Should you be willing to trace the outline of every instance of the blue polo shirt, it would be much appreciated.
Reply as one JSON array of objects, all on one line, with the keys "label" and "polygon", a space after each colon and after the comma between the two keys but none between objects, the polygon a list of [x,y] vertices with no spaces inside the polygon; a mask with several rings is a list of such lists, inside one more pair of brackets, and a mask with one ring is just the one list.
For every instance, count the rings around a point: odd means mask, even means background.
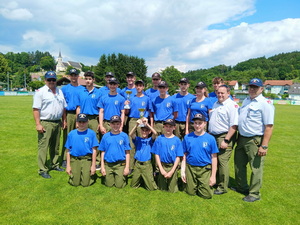
[{"label": "blue polo shirt", "polygon": [[77,157],[82,156],[88,155],[93,153],[93,148],[99,146],[96,134],[93,130],[89,129],[88,129],[84,131],[80,131],[77,129],[73,129],[68,135],[65,147],[70,150],[70,155]]},{"label": "blue polo shirt", "polygon": [[174,163],[176,159],[176,157],[181,157],[183,156],[183,152],[182,143],[180,139],[176,136],[169,138],[165,137],[165,135],[160,135],[156,140],[152,148],[152,153],[153,153],[160,156],[160,158],[161,162],[166,163]]},{"label": "blue polo shirt", "polygon": [[154,140],[152,137],[146,138],[145,139],[140,137],[136,137],[136,138],[132,140],[135,146],[136,150],[136,152],[134,158],[139,161],[144,162],[151,160],[151,149],[153,145],[154,141]]},{"label": "blue polo shirt", "polygon": [[215,138],[211,135],[205,132],[203,135],[199,136],[195,135],[194,131],[192,133],[185,135],[185,136],[182,143],[184,153],[186,153],[186,161],[189,165],[196,166],[204,166],[208,165],[212,163],[211,158],[211,154],[217,153],[219,152]]},{"label": "blue polo shirt", "polygon": [[144,113],[144,117],[146,117],[146,119],[149,115],[149,111],[151,111],[151,101],[149,97],[145,95],[141,97],[139,97],[135,96],[130,99],[130,111],[128,116],[134,118],[140,118],[140,113],[138,109],[142,108],[145,109]]},{"label": "blue polo shirt", "polygon": [[64,95],[67,105],[66,110],[70,111],[72,110],[76,110],[76,109],[79,104],[79,92],[85,89],[84,88],[84,87],[80,85],[78,86],[74,86],[70,83],[61,88],[62,91]]},{"label": "blue polo shirt", "polygon": [[100,100],[97,105],[99,108],[103,108],[104,110],[104,115],[103,119],[108,120],[110,120],[111,117],[115,115],[121,116],[121,110],[125,109],[124,108],[124,105],[125,99],[119,94],[114,95],[106,94],[100,98]]},{"label": "blue polo shirt", "polygon": [[133,88],[131,89],[127,87],[126,87],[122,89],[120,93],[127,101],[127,95],[126,91],[128,90],[133,92],[129,95],[129,97],[130,99],[128,100],[131,100],[133,96],[134,97],[135,96],[137,92],[136,88]]},{"label": "blue polo shirt", "polygon": [[120,161],[126,160],[126,150],[131,150],[130,146],[129,139],[128,135],[126,133],[122,132],[118,134],[113,134],[110,132],[104,134],[102,138],[99,146],[99,150],[105,152],[104,159],[107,162],[112,163]]},{"label": "blue polo shirt", "polygon": [[97,103],[99,102],[101,95],[99,89],[95,88],[90,92],[85,88],[79,93],[80,95],[79,99],[80,113],[83,113],[89,115],[99,115],[99,108],[97,107]]},{"label": "blue polo shirt", "polygon": [[179,93],[176,94],[172,96],[177,104],[178,110],[178,118],[177,116],[176,121],[183,122],[185,123],[188,110],[189,105],[191,101],[191,100],[195,98],[195,96],[189,93],[188,94],[184,96]]},{"label": "blue polo shirt", "polygon": [[[108,94],[110,91],[110,89],[106,86],[104,86],[99,89],[102,96],[103,95]],[[121,93],[121,89],[119,88],[117,88],[117,93]]]},{"label": "blue polo shirt", "polygon": [[159,92],[157,88],[156,90],[152,88],[150,88],[146,90],[145,93],[151,100],[152,101],[154,101],[155,98],[161,94]]},{"label": "blue polo shirt", "polygon": [[194,119],[195,114],[200,113],[204,115],[206,119],[207,122],[209,118],[208,110],[212,109],[213,105],[213,104],[210,99],[211,98],[206,98],[201,102],[196,102],[196,98],[195,98],[193,99],[192,99],[189,106],[190,110],[190,122],[192,122],[193,117]]},{"label": "blue polo shirt", "polygon": [[173,97],[169,96],[168,97],[163,99],[159,97],[158,95],[152,103],[151,113],[152,112],[154,112],[154,121],[164,121],[168,119],[173,119],[174,117],[173,113],[178,111],[178,108],[176,103]]}]

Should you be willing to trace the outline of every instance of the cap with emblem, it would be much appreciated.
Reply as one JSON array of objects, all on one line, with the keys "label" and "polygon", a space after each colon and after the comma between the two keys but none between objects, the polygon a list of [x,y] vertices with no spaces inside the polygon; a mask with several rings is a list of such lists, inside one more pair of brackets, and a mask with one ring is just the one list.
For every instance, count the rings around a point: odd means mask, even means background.
[{"label": "cap with emblem", "polygon": [[136,82],[135,80],[135,85],[141,84],[144,85],[144,81],[142,80],[137,80]]},{"label": "cap with emblem", "polygon": [[52,71],[47,71],[45,74],[45,79],[49,79],[52,78],[57,79],[56,73]]},{"label": "cap with emblem", "polygon": [[133,72],[128,72],[126,75],[126,77],[135,76],[137,75]]},{"label": "cap with emblem", "polygon": [[254,86],[263,87],[263,83],[261,79],[256,78],[252,78],[254,79],[251,79],[248,85],[250,86],[250,85]]},{"label": "cap with emblem", "polygon": [[71,75],[72,74],[78,75],[78,71],[75,69],[73,68],[69,70],[69,74]]},{"label": "cap with emblem", "polygon": [[181,78],[179,82],[180,83],[189,83],[189,80],[186,78]]},{"label": "cap with emblem", "polygon": [[158,87],[168,87],[168,85],[166,81],[161,81],[158,85]]},{"label": "cap with emblem", "polygon": [[115,76],[113,72],[107,72],[105,76],[115,77],[113,76]]},{"label": "cap with emblem", "polygon": [[110,84],[119,84],[119,82],[115,77],[111,77],[113,78],[110,78],[109,83]]},{"label": "cap with emblem", "polygon": [[204,115],[200,113],[197,114],[196,113],[192,120],[194,120],[192,121],[196,120],[206,121],[206,119]]},{"label": "cap with emblem", "polygon": [[167,119],[167,120],[163,122],[163,126],[164,125],[168,124],[172,126],[176,126],[176,124],[174,120],[172,119]]},{"label": "cap with emblem", "polygon": [[78,114],[77,118],[77,122],[87,122],[88,120],[88,118],[86,114],[81,113],[79,114]]},{"label": "cap with emblem", "polygon": [[117,122],[121,122],[121,120],[120,116],[116,115],[114,117],[113,115],[110,119],[110,123]]},{"label": "cap with emblem", "polygon": [[152,79],[161,79],[161,77],[160,73],[156,72],[152,74]]},{"label": "cap with emblem", "polygon": [[207,87],[206,83],[205,83],[201,81],[197,83],[195,87],[199,87],[202,88]]}]

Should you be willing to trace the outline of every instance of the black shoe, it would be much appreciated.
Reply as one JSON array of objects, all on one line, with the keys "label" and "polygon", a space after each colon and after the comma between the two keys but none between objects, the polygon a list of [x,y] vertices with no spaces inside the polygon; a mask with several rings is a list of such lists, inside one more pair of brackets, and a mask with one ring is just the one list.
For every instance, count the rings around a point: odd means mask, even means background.
[{"label": "black shoe", "polygon": [[261,199],[258,197],[258,198],[248,195],[241,200],[248,202],[253,202]]},{"label": "black shoe", "polygon": [[62,172],[65,170],[59,167],[57,167],[52,169],[56,171]]},{"label": "black shoe", "polygon": [[60,167],[66,168],[67,164],[68,163],[64,160],[62,163],[62,166]]},{"label": "black shoe", "polygon": [[216,195],[221,195],[226,193],[226,192],[218,190],[215,190],[214,193]]},{"label": "black shoe", "polygon": [[52,177],[46,172],[43,172],[39,174],[41,177],[46,178],[47,179]]}]

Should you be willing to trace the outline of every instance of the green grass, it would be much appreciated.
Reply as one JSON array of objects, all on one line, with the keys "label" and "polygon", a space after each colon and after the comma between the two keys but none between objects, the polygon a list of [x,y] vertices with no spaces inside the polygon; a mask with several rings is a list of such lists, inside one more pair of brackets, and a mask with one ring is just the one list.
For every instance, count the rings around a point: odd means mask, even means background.
[{"label": "green grass", "polygon": [[[37,135],[32,114],[32,96],[0,96],[0,105],[1,136],[0,145],[0,224],[7,224],[157,224],[300,224],[299,200],[300,192],[300,184],[299,165],[300,161],[299,146],[300,106],[276,105],[275,127],[265,165],[264,183],[262,190],[262,200],[252,203],[246,203],[241,200],[243,195],[230,191],[227,195],[215,196],[210,200],[205,200],[198,197],[189,196],[183,192],[173,194],[159,191],[149,192],[141,188],[133,189],[127,186],[123,189],[107,188],[98,179],[96,184],[87,188],[70,186],[67,182],[68,174],[54,171],[50,172],[52,179],[43,179],[37,175]],[[231,162],[231,178],[233,175],[233,156]]]}]

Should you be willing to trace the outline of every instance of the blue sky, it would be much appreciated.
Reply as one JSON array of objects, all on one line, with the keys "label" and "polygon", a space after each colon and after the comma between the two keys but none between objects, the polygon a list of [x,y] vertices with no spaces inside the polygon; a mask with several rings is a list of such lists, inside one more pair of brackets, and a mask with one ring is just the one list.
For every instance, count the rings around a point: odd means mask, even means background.
[{"label": "blue sky", "polygon": [[82,62],[87,65],[95,65],[102,54],[121,53],[140,57],[145,59],[148,67],[148,75],[172,65],[183,72],[196,69],[207,68],[221,64],[230,65],[252,58],[300,50],[300,1],[292,0],[283,1],[275,0],[261,0],[257,1],[249,0],[175,0],[169,1],[157,0],[147,1],[129,0],[123,1],[115,0],[105,1],[83,0],[79,1],[67,0],[62,1],[56,0],[17,0],[8,2],[0,1],[0,52],[5,53],[10,51],[15,52],[48,51],[57,58],[59,50],[61,50],[64,61],[70,60]]}]

